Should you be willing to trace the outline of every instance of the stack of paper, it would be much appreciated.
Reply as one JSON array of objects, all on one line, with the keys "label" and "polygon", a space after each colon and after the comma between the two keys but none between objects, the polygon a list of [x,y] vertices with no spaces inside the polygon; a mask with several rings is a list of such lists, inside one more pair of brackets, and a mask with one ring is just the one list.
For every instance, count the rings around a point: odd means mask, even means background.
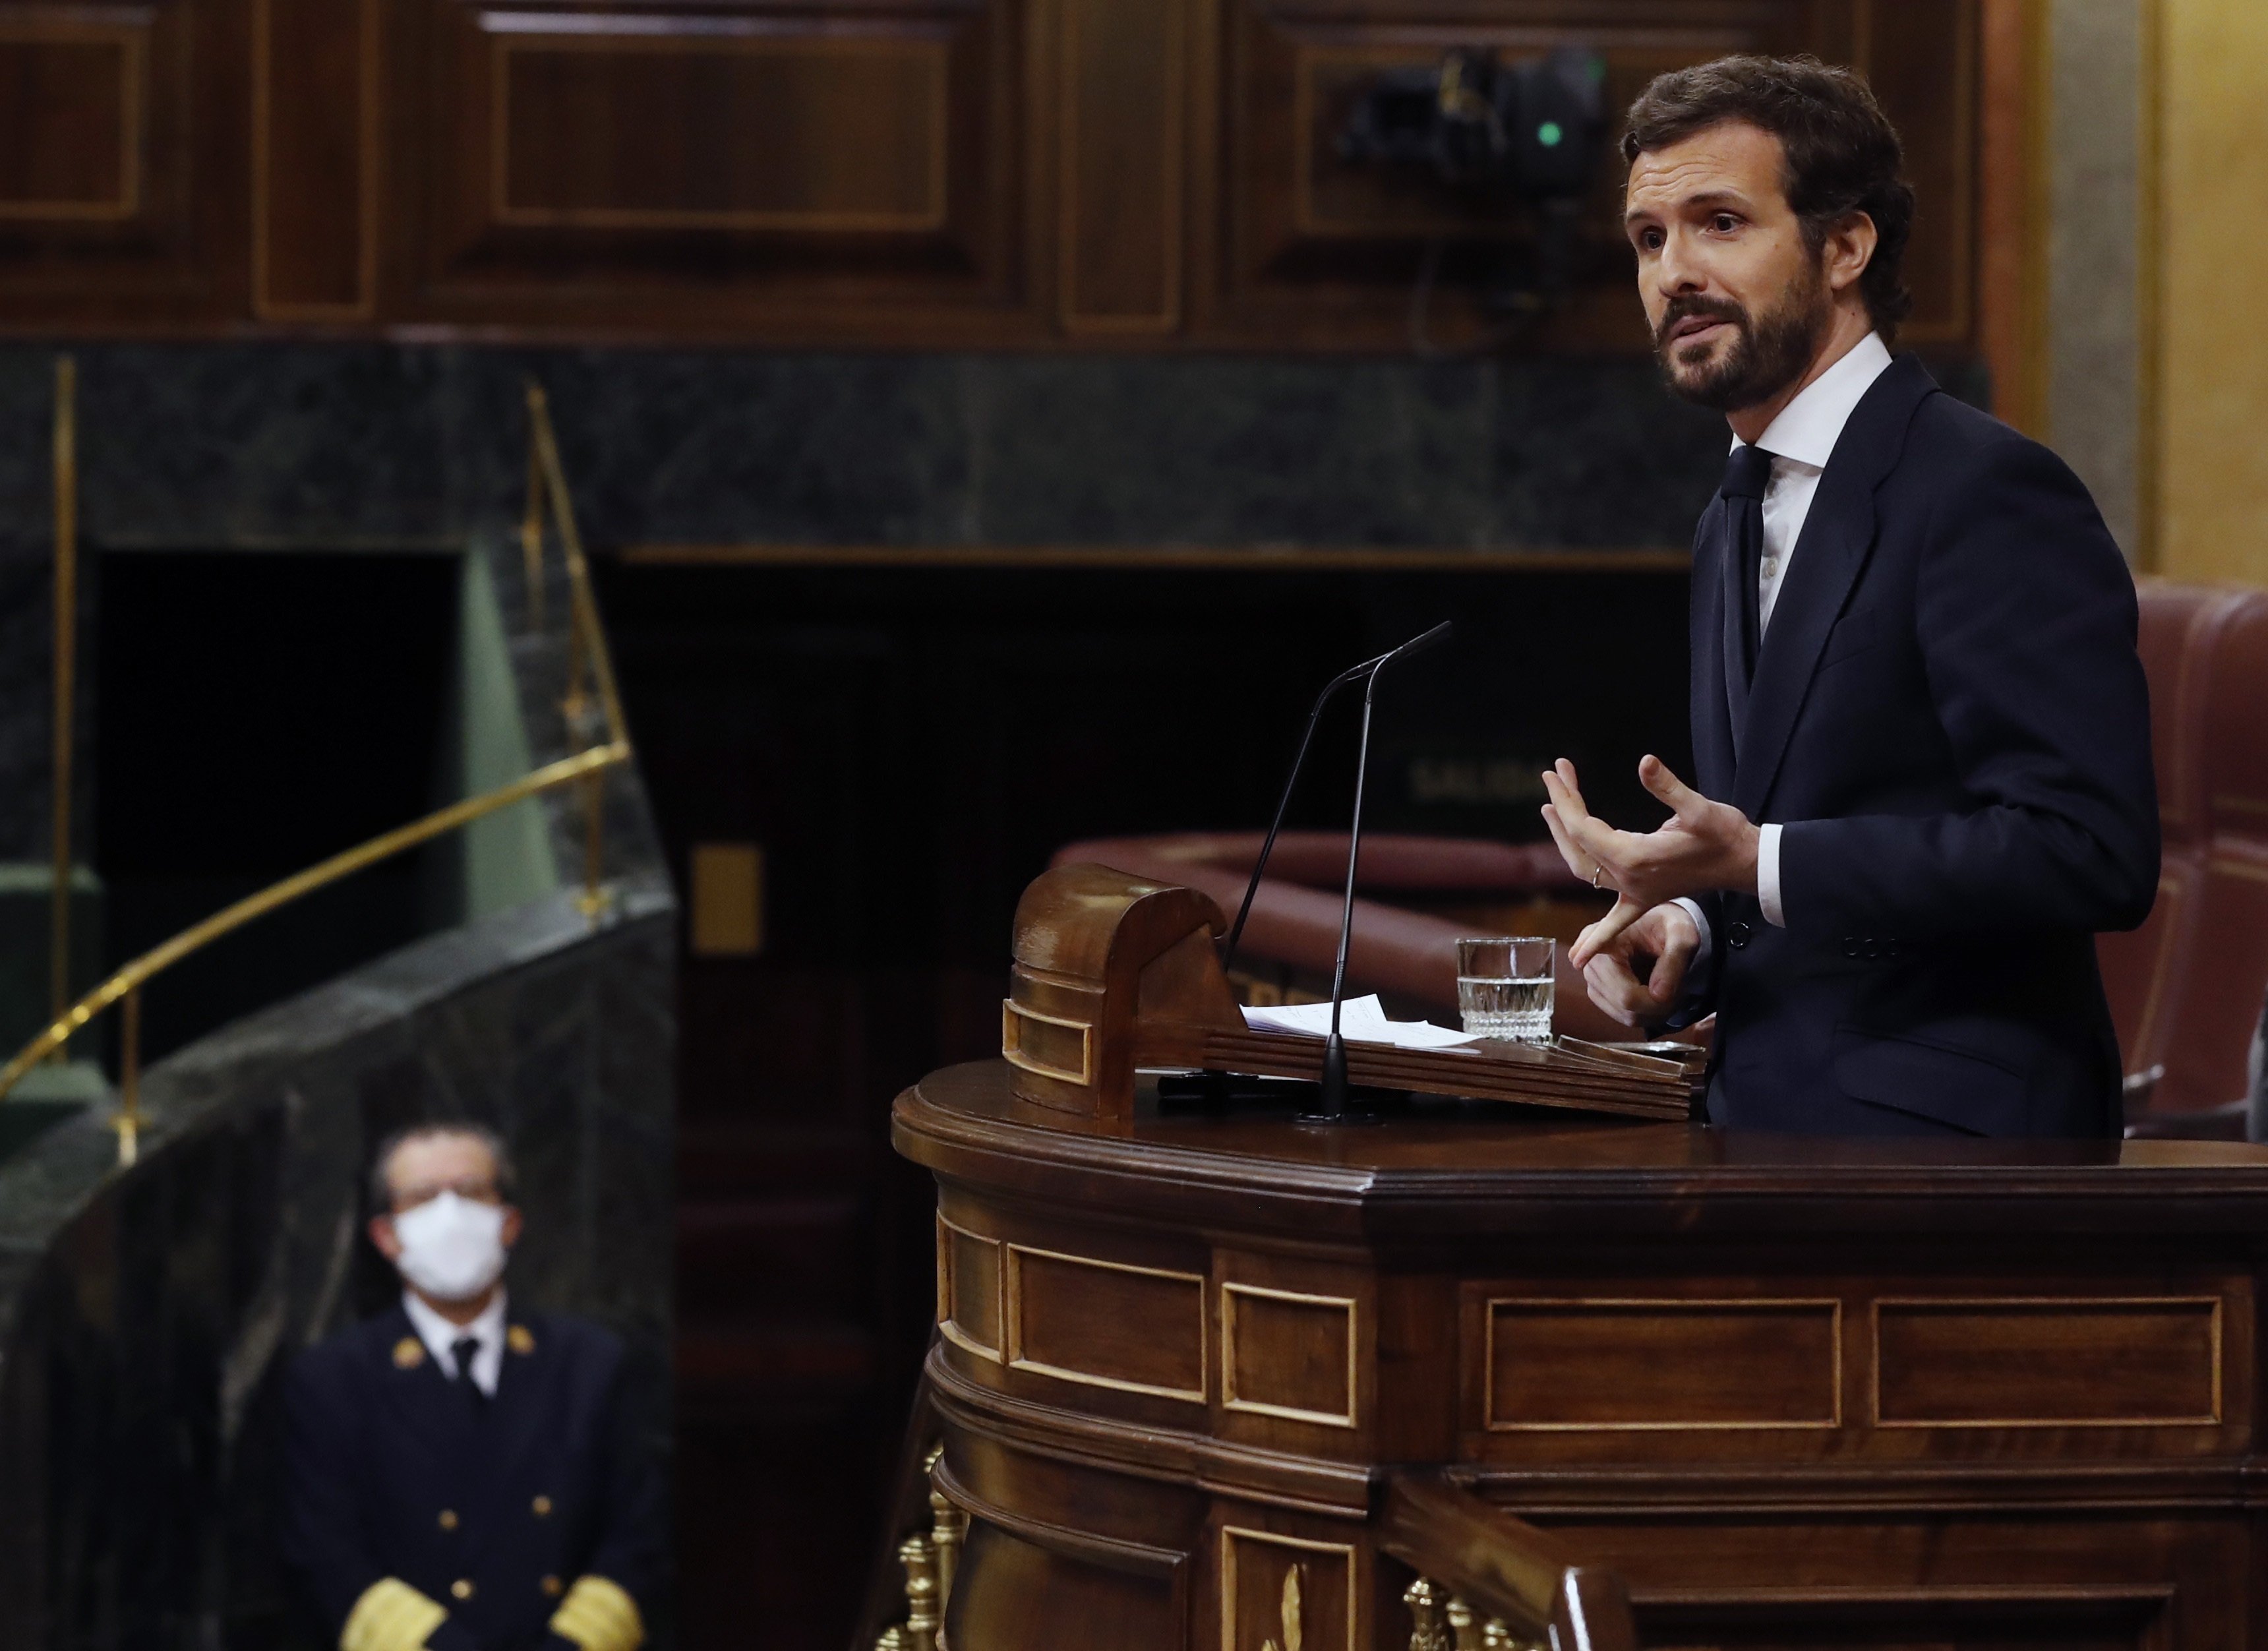
[{"label": "stack of paper", "polygon": [[[1388,1021],[1376,994],[1344,1001],[1340,1012],[1340,1033],[1346,1041],[1385,1044],[1402,1049],[1418,1050],[1459,1047],[1480,1041],[1472,1036],[1420,1021],[1403,1022]],[[1325,1037],[1330,1030],[1331,1007],[1326,1003],[1243,1008],[1247,1027],[1253,1030],[1289,1032]]]}]

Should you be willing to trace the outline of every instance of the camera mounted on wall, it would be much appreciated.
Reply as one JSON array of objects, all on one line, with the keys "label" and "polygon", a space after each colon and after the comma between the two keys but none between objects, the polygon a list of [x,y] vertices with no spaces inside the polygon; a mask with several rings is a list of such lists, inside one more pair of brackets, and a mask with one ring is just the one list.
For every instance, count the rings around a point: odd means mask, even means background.
[{"label": "camera mounted on wall", "polygon": [[[1571,46],[1506,63],[1490,48],[1453,48],[1436,66],[1383,71],[1359,96],[1336,142],[1337,154],[1350,164],[1431,172],[1439,183],[1462,196],[1535,212],[1538,233],[1525,256],[1514,252],[1481,291],[1484,309],[1513,324],[1488,343],[1499,343],[1561,301],[1572,274],[1579,213],[1596,173],[1609,129],[1604,87],[1607,64],[1598,52]],[[1439,238],[1429,246],[1412,302],[1411,340],[1421,354],[1437,353],[1425,337],[1425,317],[1445,247]]]}]

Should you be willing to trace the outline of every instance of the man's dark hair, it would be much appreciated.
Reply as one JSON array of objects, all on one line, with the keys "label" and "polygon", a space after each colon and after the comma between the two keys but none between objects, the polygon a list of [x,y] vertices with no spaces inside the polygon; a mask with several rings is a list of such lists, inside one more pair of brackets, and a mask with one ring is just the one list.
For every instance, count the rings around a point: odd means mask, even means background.
[{"label": "man's dark hair", "polygon": [[1806,246],[1815,259],[1833,226],[1853,213],[1865,212],[1876,228],[1877,245],[1859,284],[1874,328],[1890,344],[1912,303],[1900,272],[1913,217],[1914,192],[1901,175],[1901,141],[1862,77],[1809,56],[1778,57],[1740,54],[1662,74],[1649,83],[1631,107],[1620,149],[1626,164],[1719,123],[1743,121],[1778,137],[1786,155],[1786,198],[1800,222]]},{"label": "man's dark hair", "polygon": [[394,1197],[389,1177],[392,1160],[401,1147],[414,1141],[441,1136],[460,1136],[476,1140],[487,1148],[495,1168],[496,1190],[509,1204],[516,1193],[517,1176],[513,1159],[501,1135],[485,1125],[467,1121],[435,1120],[394,1131],[381,1140],[371,1163],[368,1188],[372,1212],[382,1214],[391,1212]]}]

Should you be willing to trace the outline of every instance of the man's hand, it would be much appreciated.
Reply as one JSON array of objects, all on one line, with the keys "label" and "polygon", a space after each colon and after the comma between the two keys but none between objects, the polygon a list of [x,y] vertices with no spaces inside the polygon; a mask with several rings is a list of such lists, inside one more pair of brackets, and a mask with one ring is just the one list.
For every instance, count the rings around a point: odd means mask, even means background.
[{"label": "man's hand", "polygon": [[1759,830],[1736,808],[1708,800],[1684,785],[1651,754],[1639,762],[1638,778],[1648,791],[1673,810],[1673,817],[1651,834],[1616,830],[1587,812],[1572,763],[1561,758],[1543,778],[1550,800],[1541,810],[1555,842],[1576,876],[1617,893],[1617,903],[1606,918],[1585,932],[1570,953],[1571,961],[1585,969],[1615,939],[1668,901],[1716,890],[1756,893]]},{"label": "man's hand", "polygon": [[[1583,968],[1587,995],[1601,1010],[1623,1026],[1645,1028],[1660,1023],[1678,993],[1700,940],[1698,927],[1684,907],[1660,903],[1646,911],[1602,943],[1594,944],[1594,934],[1609,918],[1586,930],[1570,957],[1588,954]],[[1638,958],[1651,958],[1651,971],[1641,980],[1635,964]]]}]

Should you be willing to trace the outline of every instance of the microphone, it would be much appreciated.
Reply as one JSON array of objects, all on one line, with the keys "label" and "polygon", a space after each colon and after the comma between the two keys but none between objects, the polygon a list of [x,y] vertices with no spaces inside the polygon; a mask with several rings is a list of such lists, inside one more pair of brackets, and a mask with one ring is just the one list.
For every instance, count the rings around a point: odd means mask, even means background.
[{"label": "microphone", "polygon": [[1378,1122],[1376,1112],[1349,1106],[1345,1047],[1340,1026],[1358,867],[1372,714],[1378,677],[1389,664],[1413,657],[1447,640],[1454,626],[1447,621],[1354,670],[1354,674],[1366,673],[1342,921],[1333,976],[1330,1027],[1326,1041],[1316,1110],[1299,1116],[1299,1122],[1331,1124]]}]

